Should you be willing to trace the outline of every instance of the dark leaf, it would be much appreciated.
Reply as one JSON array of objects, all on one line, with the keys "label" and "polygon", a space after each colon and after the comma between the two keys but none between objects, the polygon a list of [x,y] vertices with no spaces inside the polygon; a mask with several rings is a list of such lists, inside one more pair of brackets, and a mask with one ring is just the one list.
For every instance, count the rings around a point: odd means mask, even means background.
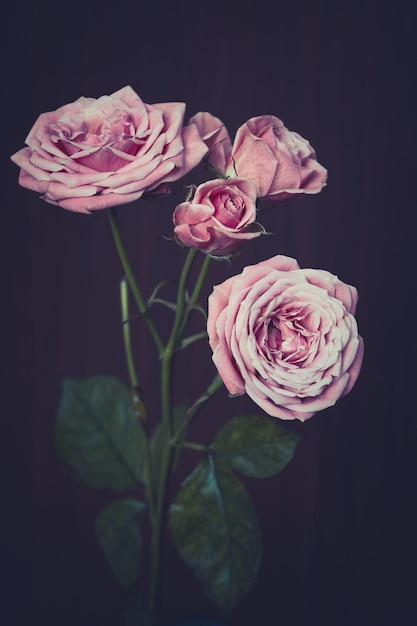
[{"label": "dark leaf", "polygon": [[99,541],[104,551],[109,564],[120,584],[127,587],[132,584],[138,575],[142,551],[142,543],[140,531],[140,527],[143,521],[146,505],[141,501],[126,498],[114,502],[102,510],[97,520],[96,528]]},{"label": "dark leaf", "polygon": [[210,456],[200,464],[181,486],[170,509],[170,526],[175,543],[183,559],[189,564],[203,584],[206,594],[224,611],[230,610],[248,591],[255,581],[261,557],[261,535],[252,502],[244,486],[234,473],[224,466],[215,464]]},{"label": "dark leaf", "polygon": [[249,477],[260,478],[265,478],[278,473],[287,465],[292,458],[299,440],[299,436],[283,428],[277,421],[265,416],[253,415],[244,415],[232,419],[226,423],[218,433],[211,447],[216,457],[234,469]]},{"label": "dark leaf", "polygon": [[107,377],[93,377],[80,380],[64,379],[63,384],[63,392],[59,409],[55,433],[57,448],[63,459],[75,468],[77,479],[90,486],[103,488],[124,489],[135,488],[142,479],[141,473],[146,447],[146,436],[134,410],[131,392],[124,384],[113,378]]}]

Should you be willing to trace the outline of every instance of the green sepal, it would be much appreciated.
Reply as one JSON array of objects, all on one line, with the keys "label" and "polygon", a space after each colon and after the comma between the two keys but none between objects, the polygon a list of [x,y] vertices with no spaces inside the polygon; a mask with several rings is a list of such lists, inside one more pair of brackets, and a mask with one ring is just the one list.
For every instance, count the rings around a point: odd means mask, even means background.
[{"label": "green sepal", "polygon": [[135,582],[138,575],[142,553],[142,543],[140,528],[145,516],[146,504],[138,500],[126,498],[114,502],[101,511],[96,523],[97,536],[106,556],[108,562],[119,583],[126,588]]},{"label": "green sepal", "polygon": [[232,468],[249,477],[256,478],[266,478],[276,474],[283,470],[292,458],[299,440],[300,436],[285,429],[274,419],[260,415],[244,415],[233,418],[225,424],[217,434],[211,446],[215,457]]},{"label": "green sepal", "polygon": [[93,377],[79,380],[67,379],[63,380],[63,388],[55,430],[55,440],[58,451],[62,458],[74,468],[76,477],[85,484],[96,488],[125,489],[135,488],[143,480],[142,472],[146,451],[146,435],[135,412],[130,389],[120,381],[110,377]]},{"label": "green sepal", "polygon": [[180,344],[178,348],[180,350],[185,348],[199,340],[203,339],[207,339],[207,335],[208,336],[206,331],[205,331],[190,336],[183,339]]},{"label": "green sepal", "polygon": [[159,298],[154,298],[152,302],[152,304],[157,303],[161,304],[165,306],[171,310],[175,312],[177,307],[175,303]]},{"label": "green sepal", "polygon": [[255,511],[250,497],[241,481],[230,469],[221,464],[215,464],[214,459],[210,456],[203,460],[182,484],[170,508],[169,523],[173,538],[181,557],[188,563],[202,583],[207,596],[217,604],[223,612],[227,612],[246,595],[256,579],[262,551],[261,535]]},{"label": "green sepal", "polygon": [[166,280],[161,282],[160,282],[154,289],[147,302],[147,307],[151,307],[160,289],[164,286],[170,282]]}]

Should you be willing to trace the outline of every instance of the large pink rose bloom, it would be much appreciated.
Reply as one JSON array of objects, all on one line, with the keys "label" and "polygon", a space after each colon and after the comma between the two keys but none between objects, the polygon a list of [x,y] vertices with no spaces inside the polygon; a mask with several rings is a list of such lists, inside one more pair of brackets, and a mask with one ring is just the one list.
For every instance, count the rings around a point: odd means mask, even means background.
[{"label": "large pink rose bloom", "polygon": [[358,298],[356,289],[324,270],[300,269],[296,260],[283,256],[277,256],[256,265],[246,267],[240,275],[232,277],[215,287],[209,299],[207,328],[215,365],[230,394],[240,395],[246,392],[268,415],[287,420],[293,419],[306,420],[316,412],[332,405],[351,390],[359,374],[363,357],[363,340],[359,335],[354,315]]},{"label": "large pink rose bloom", "polygon": [[207,159],[210,165],[221,175],[227,177],[237,176],[252,180],[256,187],[257,197],[270,202],[281,201],[304,194],[317,194],[326,185],[327,171],[317,160],[315,151],[308,141],[297,133],[288,130],[280,119],[269,114],[251,118],[239,128],[232,144],[226,129],[220,120],[209,113],[205,112],[198,114],[192,118],[199,128],[201,134],[209,149]]},{"label": "large pink rose bloom", "polygon": [[21,168],[19,182],[22,186],[41,193],[44,200],[72,211],[85,213],[131,202],[150,192],[166,192],[168,183],[179,179],[199,163],[208,150],[195,124],[183,125],[185,104],[176,102],[149,105],[144,103],[129,85],[113,94],[96,99],[83,97],[52,112],[42,114],[35,123],[26,140],[27,147],[22,149],[10,158]]},{"label": "large pink rose bloom", "polygon": [[244,242],[259,236],[265,231],[261,225],[255,222],[256,214],[256,191],[252,182],[244,179],[236,178],[228,180],[216,179],[205,182],[196,188],[193,197],[189,200],[178,205],[173,213],[174,231],[177,241],[187,247],[192,247],[214,256],[228,256],[239,248]]}]

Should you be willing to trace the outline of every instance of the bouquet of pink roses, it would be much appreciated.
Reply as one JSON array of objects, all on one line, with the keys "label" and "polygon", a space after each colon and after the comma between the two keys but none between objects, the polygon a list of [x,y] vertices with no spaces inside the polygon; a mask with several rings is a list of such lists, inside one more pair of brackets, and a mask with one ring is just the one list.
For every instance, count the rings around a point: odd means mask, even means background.
[{"label": "bouquet of pink roses", "polygon": [[[301,269],[295,259],[279,255],[252,265],[213,288],[207,307],[199,302],[212,258],[233,260],[247,242],[267,233],[257,219],[260,202],[282,202],[303,194],[316,194],[325,186],[327,173],[307,140],[286,128],[279,118],[266,114],[249,120],[239,128],[233,142],[223,123],[208,112],[200,112],[184,123],[185,104],[173,102],[148,105],[128,86],[111,95],[96,99],[83,97],[37,119],[26,140],[26,146],[11,157],[20,168],[19,184],[40,194],[47,202],[81,214],[107,210],[124,273],[120,283],[123,338],[129,380],[128,384],[107,376],[64,381],[56,428],[56,443],[63,458],[76,470],[79,479],[91,487],[138,491],[139,497],[118,498],[98,515],[97,535],[119,583],[131,588],[137,580],[142,549],[141,526],[147,517],[151,530],[151,570],[149,574],[149,599],[129,612],[127,624],[151,622],[156,619],[162,562],[161,541],[168,526],[178,551],[203,584],[205,592],[223,611],[228,611],[247,593],[255,580],[261,556],[260,530],[252,501],[238,475],[263,478],[279,473],[293,457],[298,438],[276,420],[305,420],[334,403],[351,390],[359,374],[364,353],[355,318],[357,290],[323,269]],[[181,179],[204,160],[212,178],[189,188],[187,196],[173,211],[172,242],[185,248],[183,267],[174,302],[162,298],[163,282],[147,295],[140,289],[121,236],[115,207],[141,199],[170,194],[170,183]],[[173,406],[173,378],[177,353],[196,341],[209,341],[218,374],[192,403]],[[231,397],[247,393],[261,410],[259,414],[235,416],[225,422],[213,440],[203,446],[187,439],[188,428],[201,409],[224,384]],[[135,351],[130,326],[138,315],[143,319],[155,345],[154,356],[160,361],[161,421],[148,414],[135,363]],[[203,458],[173,496],[169,490],[181,453],[188,448],[200,450]],[[154,319],[152,307],[157,302],[167,307],[173,319],[166,342]],[[204,323],[199,333],[189,334],[189,322],[195,311],[203,312]],[[197,278],[191,281],[191,268],[200,257],[201,263]]]}]

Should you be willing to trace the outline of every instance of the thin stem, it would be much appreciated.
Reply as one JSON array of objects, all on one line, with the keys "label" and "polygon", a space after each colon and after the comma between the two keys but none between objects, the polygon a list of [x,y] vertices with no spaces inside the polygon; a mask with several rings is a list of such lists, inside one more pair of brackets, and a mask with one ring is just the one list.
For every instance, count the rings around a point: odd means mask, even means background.
[{"label": "thin stem", "polygon": [[197,279],[195,287],[190,300],[190,303],[195,304],[199,297],[212,259],[209,255],[205,255],[204,261],[202,265],[198,279]]},{"label": "thin stem", "polygon": [[176,308],[176,315],[170,337],[165,350],[165,353],[169,353],[169,359],[173,358],[172,357],[171,351],[174,352],[177,343],[181,337],[182,333],[183,317],[185,309],[185,297],[186,287],[190,271],[198,252],[196,249],[190,249],[186,258],[181,275],[178,288]]},{"label": "thin stem", "polygon": [[187,306],[187,310],[182,322],[180,331],[182,336],[188,323],[189,318],[193,308],[198,301],[200,296],[203,285],[207,275],[210,264],[212,259],[209,255],[205,255],[204,261],[200,270],[194,289]]},{"label": "thin stem", "polygon": [[128,281],[140,312],[142,316],[147,324],[153,338],[158,349],[160,355],[162,355],[164,350],[164,346],[162,341],[150,315],[150,313],[146,302],[141,293],[137,283],[127,256],[125,248],[122,239],[117,217],[116,209],[113,207],[108,210],[113,235],[117,250]]},{"label": "thin stem", "polygon": [[133,397],[135,409],[138,414],[141,421],[145,423],[147,419],[147,415],[146,408],[142,400],[140,390],[134,359],[131,339],[129,313],[128,294],[128,288],[127,281],[124,277],[120,282],[120,295],[122,315],[123,331],[123,337],[126,361],[130,380],[133,393]]},{"label": "thin stem", "polygon": [[216,375],[212,382],[205,392],[199,397],[187,411],[184,421],[173,438],[172,431],[170,428],[171,438],[169,441],[165,439],[167,445],[164,447],[164,454],[162,474],[158,496],[157,505],[157,510],[153,532],[152,561],[152,576],[151,585],[150,608],[153,613],[157,604],[157,599],[160,571],[160,558],[162,534],[162,526],[165,510],[165,502],[168,488],[174,450],[179,445],[183,443],[184,447],[191,448],[201,451],[206,451],[208,448],[190,442],[181,442],[181,436],[193,419],[204,405],[222,386],[223,382],[220,376]]},{"label": "thin stem", "polygon": [[177,431],[171,441],[171,445],[176,446],[181,440],[181,435],[188,427],[199,411],[216,392],[223,386],[223,382],[220,376],[216,375],[209,387],[206,390],[188,409],[185,414],[185,418]]},{"label": "thin stem", "polygon": [[172,364],[176,348],[181,338],[182,321],[185,309],[185,299],[186,287],[190,271],[194,260],[197,254],[197,250],[191,248],[185,260],[178,287],[175,317],[170,336],[162,355],[161,385],[162,421],[165,443],[157,499],[157,508],[152,539],[152,573],[150,593],[150,609],[154,613],[157,605],[159,588],[162,536],[166,509],[166,502],[171,474],[174,449],[169,443],[173,435],[171,390],[172,384]]},{"label": "thin stem", "polygon": [[[121,281],[120,287],[123,327],[123,334],[126,360],[133,393],[133,400],[135,408],[145,428],[146,425],[146,408],[141,398],[138,379],[134,362],[130,331],[127,285],[126,281],[128,282],[140,312],[146,323],[156,344],[159,354],[163,353],[164,345],[150,315],[149,310],[136,281],[123,243],[115,209],[110,207],[109,215],[112,232],[118,253],[127,278]],[[152,528],[156,528],[156,509],[153,464],[149,437],[145,431],[146,448],[145,453],[145,462],[147,470],[146,493],[149,506],[149,511]]]},{"label": "thin stem", "polygon": [[[145,429],[146,428],[147,414],[146,407],[142,399],[140,389],[134,358],[131,339],[127,280],[124,277],[120,282],[120,294],[123,330],[123,337],[127,367],[131,384],[134,408]],[[152,526],[155,522],[155,497],[154,482],[152,458],[149,437],[145,434],[146,447],[145,452],[145,461],[148,477],[146,484],[146,491],[149,508],[150,517]]]}]

